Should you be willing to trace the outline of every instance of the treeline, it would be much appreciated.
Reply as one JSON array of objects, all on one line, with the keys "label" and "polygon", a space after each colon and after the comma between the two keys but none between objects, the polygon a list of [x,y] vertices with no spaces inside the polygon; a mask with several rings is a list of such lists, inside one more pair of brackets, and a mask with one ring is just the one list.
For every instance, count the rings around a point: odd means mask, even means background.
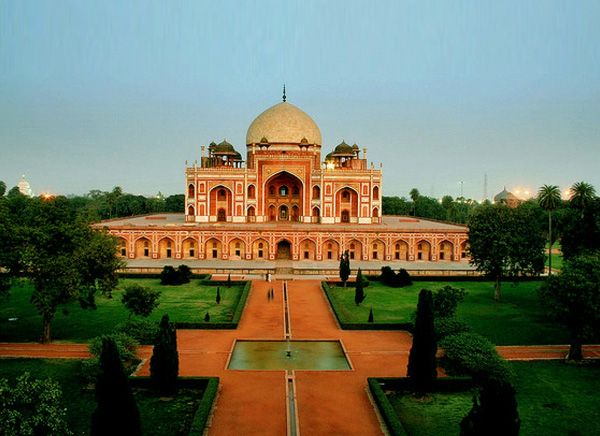
[{"label": "treeline", "polygon": [[394,196],[382,196],[382,211],[384,215],[398,215],[413,216],[457,223],[466,224],[473,211],[481,205],[474,200],[461,197],[454,198],[450,195],[446,195],[440,200],[427,196],[421,195],[417,189],[412,189],[409,194],[409,198]]},{"label": "treeline", "polygon": [[[84,195],[69,195],[65,197],[72,210],[79,216],[89,221],[97,221],[105,219],[115,218],[153,213],[162,213],[167,212],[184,213],[184,194],[165,196],[161,194],[151,197],[124,193],[121,187],[115,187],[111,192],[92,190]],[[0,196],[12,197],[21,195],[16,186],[6,193],[6,185],[0,180]]]}]

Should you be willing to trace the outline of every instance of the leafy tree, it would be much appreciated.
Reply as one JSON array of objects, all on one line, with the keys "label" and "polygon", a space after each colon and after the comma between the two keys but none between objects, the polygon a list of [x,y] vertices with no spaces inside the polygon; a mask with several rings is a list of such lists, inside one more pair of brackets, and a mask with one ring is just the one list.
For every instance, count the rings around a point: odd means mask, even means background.
[{"label": "leafy tree", "polygon": [[49,200],[23,197],[10,199],[8,203],[15,202],[21,206],[20,210],[11,210],[12,226],[18,238],[12,242],[14,250],[8,270],[12,274],[22,274],[30,279],[34,287],[31,302],[42,316],[43,328],[41,339],[43,343],[51,342],[50,328],[58,307],[77,299],[83,308],[95,308],[94,295],[97,290],[107,292],[117,284],[116,271],[123,264],[116,256],[116,240],[105,233],[91,228],[86,222],[75,219],[69,208],[67,198],[57,197]]},{"label": "leafy tree", "polygon": [[561,247],[565,260],[591,251],[600,250],[600,199],[595,198],[579,213],[574,208],[567,210],[564,219],[561,242]]},{"label": "leafy tree", "polygon": [[339,273],[340,278],[342,281],[344,287],[346,287],[346,284],[351,272],[350,265],[349,252],[347,249],[342,255],[340,258]]},{"label": "leafy tree", "polygon": [[221,300],[220,289],[221,288],[217,287],[216,299],[216,303],[219,304],[220,304]]},{"label": "leafy tree", "polygon": [[364,292],[364,286],[361,269],[359,267],[356,278],[355,295],[355,304],[359,306],[366,297],[366,296]]},{"label": "leafy tree", "polygon": [[113,434],[141,435],[141,428],[139,411],[132,392],[127,376],[124,371],[114,340],[105,337],[102,342],[102,352],[100,358],[100,371],[96,382],[95,391],[97,406],[92,415],[91,430],[91,436],[103,436]]},{"label": "leafy tree", "polygon": [[541,302],[545,306],[552,317],[566,326],[570,333],[570,348],[567,360],[582,360],[582,343],[584,339],[592,338],[594,333],[600,328],[600,254],[597,252],[592,254],[577,256],[565,261],[561,272],[549,278],[541,287],[539,293]]},{"label": "leafy tree", "polygon": [[150,288],[135,284],[126,287],[121,300],[123,304],[130,313],[129,318],[134,314],[139,316],[148,317],[159,304],[158,300],[161,294],[161,292]]},{"label": "leafy tree", "polygon": [[177,380],[179,367],[179,363],[177,347],[176,330],[174,324],[169,321],[169,317],[165,314],[161,319],[159,336],[154,346],[150,364],[150,371],[151,377],[160,393],[164,395],[171,395],[175,393],[177,388]]},{"label": "leafy tree", "polygon": [[512,209],[504,205],[491,205],[478,208],[471,217],[469,223],[469,234],[468,245],[471,258],[470,262],[479,270],[496,280],[494,299],[500,302],[501,294],[501,281],[505,276],[514,277],[526,274],[539,274],[544,268],[544,247],[545,243],[543,233],[533,216],[529,207],[519,207]]},{"label": "leafy tree", "polygon": [[433,306],[434,316],[437,318],[452,317],[454,316],[459,302],[463,301],[468,292],[461,288],[456,288],[449,285],[446,285],[433,293]]},{"label": "leafy tree", "polygon": [[396,196],[390,197],[386,196],[382,196],[382,213],[385,215],[410,215],[412,211],[412,204],[407,199],[403,197],[401,198]]},{"label": "leafy tree", "polygon": [[551,265],[552,257],[552,212],[557,209],[558,209],[561,204],[560,190],[559,190],[558,186],[552,185],[544,185],[539,189],[538,196],[538,201],[541,207],[548,212],[548,236],[550,244],[549,249],[549,275],[552,275],[552,263]]},{"label": "leafy tree", "polygon": [[520,420],[518,412],[515,388],[508,382],[491,379],[484,382],[479,391],[479,404],[476,397],[473,398],[473,406],[470,412],[463,419],[460,424],[460,436],[515,436],[519,434],[520,424]]},{"label": "leafy tree", "polygon": [[62,392],[58,383],[50,379],[42,380],[32,379],[30,373],[26,372],[17,378],[15,386],[10,386],[7,379],[0,379],[0,435],[31,435],[64,436],[73,435],[68,428],[66,418],[66,410],[62,404]]},{"label": "leafy tree", "polygon": [[4,181],[0,181],[0,197],[3,197],[5,195],[7,187]]},{"label": "leafy tree", "polygon": [[408,370],[407,374],[413,383],[415,388],[416,392],[422,395],[430,390],[433,380],[437,375],[437,369],[436,358],[437,346],[434,326],[433,299],[431,291],[422,288],[419,294],[412,345],[409,356]]}]

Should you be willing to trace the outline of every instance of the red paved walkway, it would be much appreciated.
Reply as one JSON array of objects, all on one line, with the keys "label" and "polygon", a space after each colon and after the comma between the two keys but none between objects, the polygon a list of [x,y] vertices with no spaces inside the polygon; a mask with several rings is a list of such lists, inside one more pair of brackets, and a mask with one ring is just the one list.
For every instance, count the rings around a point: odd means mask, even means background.
[{"label": "red paved walkway", "polygon": [[[291,333],[293,339],[340,339],[354,368],[350,371],[295,371],[298,419],[300,433],[306,435],[372,435],[383,434],[366,391],[366,377],[405,375],[411,336],[405,332],[391,331],[343,331],[338,329],[317,280],[288,281]],[[226,369],[227,360],[235,339],[284,339],[282,282],[255,281],[238,329],[234,331],[214,330],[181,330],[177,331],[181,375],[217,376],[221,378],[220,392],[208,435],[282,435],[286,433],[286,380],[284,371],[243,371]],[[0,344],[0,356],[88,358],[87,344]],[[526,360],[563,358],[569,347],[562,346],[498,347],[500,354],[509,359]],[[585,346],[585,357],[600,358],[600,346]],[[140,355],[147,359],[151,352],[151,347],[141,347]],[[267,300],[267,289],[275,287],[275,300]],[[138,374],[147,376],[149,369],[147,360]]]}]

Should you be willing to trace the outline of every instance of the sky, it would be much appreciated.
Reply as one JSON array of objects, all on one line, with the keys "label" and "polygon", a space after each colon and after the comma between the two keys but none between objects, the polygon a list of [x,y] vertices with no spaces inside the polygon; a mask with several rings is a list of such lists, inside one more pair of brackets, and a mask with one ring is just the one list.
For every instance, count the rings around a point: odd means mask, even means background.
[{"label": "sky", "polygon": [[599,1],[284,1],[42,1],[0,0],[0,178],[11,188],[25,174],[35,193],[83,194],[93,189],[108,190],[120,185],[124,191],[143,195],[183,193],[185,163],[200,159],[200,145],[227,139],[245,156],[245,133],[254,117],[281,100],[281,84],[286,83],[288,101],[306,111],[322,129],[323,156],[343,140],[368,148],[368,159],[383,167],[383,195],[407,196],[412,187],[429,196],[461,195],[479,200],[484,197],[486,174],[488,199],[504,188],[535,193],[542,184],[558,185],[563,191],[577,181],[586,181],[600,190],[600,7]]}]

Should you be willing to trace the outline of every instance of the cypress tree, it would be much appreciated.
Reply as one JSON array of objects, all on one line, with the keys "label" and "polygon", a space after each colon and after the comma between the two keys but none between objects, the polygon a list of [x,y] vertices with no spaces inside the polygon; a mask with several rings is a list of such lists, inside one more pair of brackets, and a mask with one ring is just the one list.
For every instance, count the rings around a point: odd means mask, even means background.
[{"label": "cypress tree", "polygon": [[218,304],[220,304],[221,300],[220,289],[220,287],[217,287],[216,302]]},{"label": "cypress tree", "polygon": [[374,316],[373,311],[371,306],[368,318],[368,323],[373,323],[374,321]]},{"label": "cypress tree", "polygon": [[170,322],[167,313],[161,318],[159,335],[153,349],[153,353],[150,362],[150,375],[156,387],[162,395],[171,395],[175,393],[177,388],[178,365],[179,365],[177,348],[176,331],[174,324]]},{"label": "cypress tree", "polygon": [[104,337],[102,341],[102,351],[100,357],[100,370],[97,377],[95,389],[95,395],[97,403],[97,407],[92,415],[91,436],[103,436],[113,434],[141,435],[141,427],[139,411],[126,375],[115,343],[113,339]]},{"label": "cypress tree", "polygon": [[207,311],[204,317],[204,321],[207,322],[211,321],[210,320],[210,316],[208,311]]},{"label": "cypress tree", "polygon": [[410,351],[408,367],[408,377],[412,380],[415,390],[418,394],[423,395],[429,391],[433,380],[437,375],[436,353],[437,349],[437,345],[434,326],[433,303],[432,292],[423,288],[419,295],[412,346]]},{"label": "cypress tree", "polygon": [[231,275],[229,272],[227,280],[227,287],[230,288],[231,286]]},{"label": "cypress tree", "polygon": [[355,304],[358,305],[367,297],[364,293],[364,288],[361,270],[359,267],[356,278],[355,297]]}]

